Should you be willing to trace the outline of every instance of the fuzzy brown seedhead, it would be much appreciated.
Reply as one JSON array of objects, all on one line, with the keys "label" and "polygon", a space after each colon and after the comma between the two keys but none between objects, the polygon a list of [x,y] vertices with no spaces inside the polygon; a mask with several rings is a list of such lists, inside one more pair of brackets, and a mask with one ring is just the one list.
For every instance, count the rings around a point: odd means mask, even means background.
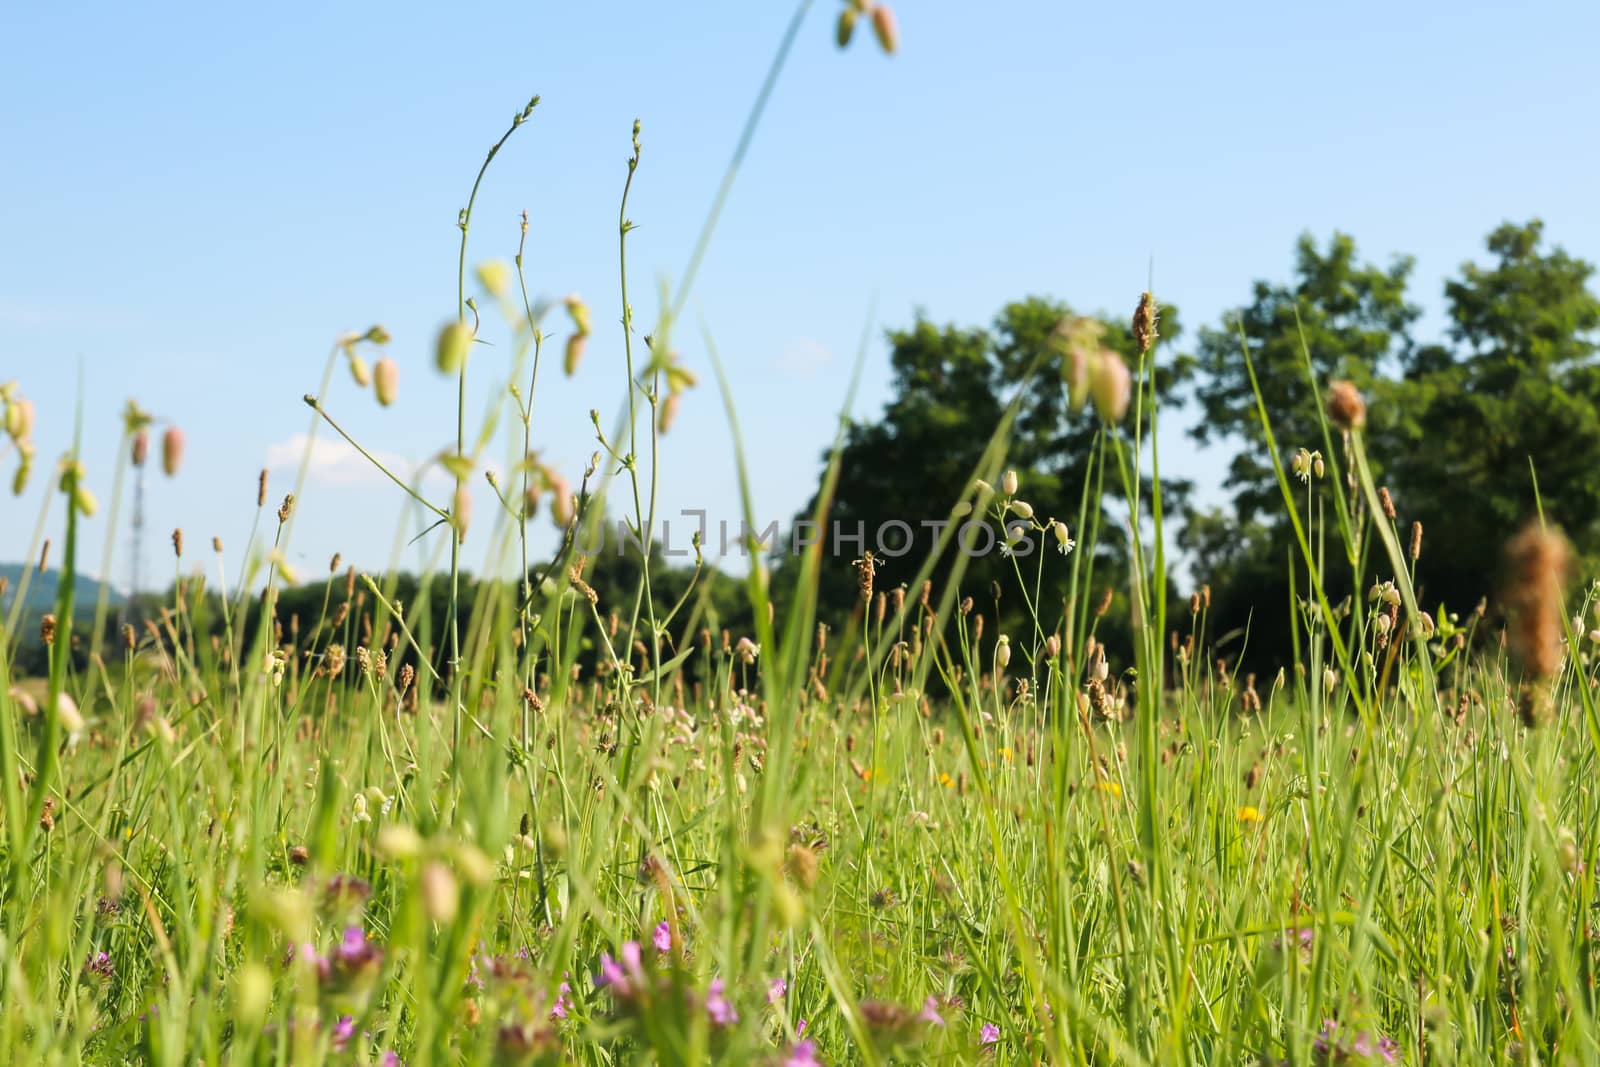
[{"label": "fuzzy brown seedhead", "polygon": [[1537,679],[1547,679],[1559,669],[1563,652],[1562,594],[1569,573],[1570,551],[1563,534],[1531,521],[1505,545],[1507,572],[1503,596],[1510,618],[1509,636],[1512,648],[1526,671]]},{"label": "fuzzy brown seedhead", "polygon": [[1328,417],[1338,426],[1347,431],[1364,427],[1366,420],[1366,404],[1360,392],[1351,381],[1339,380],[1330,384],[1327,402]]}]

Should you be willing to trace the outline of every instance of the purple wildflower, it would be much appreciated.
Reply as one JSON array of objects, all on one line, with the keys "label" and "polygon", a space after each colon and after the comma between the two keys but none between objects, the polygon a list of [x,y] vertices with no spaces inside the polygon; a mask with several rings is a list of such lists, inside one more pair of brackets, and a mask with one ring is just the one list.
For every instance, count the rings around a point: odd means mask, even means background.
[{"label": "purple wildflower", "polygon": [[114,974],[114,967],[111,959],[106,952],[100,951],[86,956],[85,967],[86,974],[109,980]]},{"label": "purple wildflower", "polygon": [[916,1018],[935,1026],[945,1026],[945,1021],[938,1011],[938,1001],[934,996],[928,996],[925,1001],[921,1011]]},{"label": "purple wildflower", "polygon": [[349,1015],[343,1015],[336,1022],[332,1032],[332,1047],[334,1051],[341,1052],[345,1050],[355,1033],[356,1028],[355,1019]]},{"label": "purple wildflower", "polygon": [[653,935],[653,945],[659,953],[666,953],[671,950],[673,941],[671,929],[668,920],[663,920],[655,927]]},{"label": "purple wildflower", "polygon": [[800,1041],[790,1049],[782,1062],[782,1067],[822,1067],[822,1062],[817,1056],[815,1041]]},{"label": "purple wildflower", "polygon": [[724,983],[722,979],[716,978],[710,982],[706,1004],[708,1014],[713,1022],[719,1026],[730,1026],[737,1022],[739,1017],[734,1007],[724,994]]},{"label": "purple wildflower", "polygon": [[554,1001],[550,1011],[550,1017],[557,1019],[563,1019],[567,1018],[573,1006],[573,1001],[570,995],[571,988],[568,982],[563,981],[558,988],[558,994]]},{"label": "purple wildflower", "polygon": [[980,1030],[980,1045],[985,1046],[997,1044],[1000,1039],[1000,1031],[997,1025],[990,1023],[985,1023]]},{"label": "purple wildflower", "polygon": [[774,1004],[785,996],[788,988],[786,978],[780,977],[772,980],[769,985],[766,997],[768,1004]]},{"label": "purple wildflower", "polygon": [[400,1058],[397,1053],[392,1050],[387,1050],[380,1059],[379,1063],[379,1067],[404,1067],[404,1063]]},{"label": "purple wildflower", "polygon": [[1335,1020],[1327,1019],[1313,1044],[1315,1063],[1329,1065],[1354,1063],[1358,1064],[1397,1063],[1399,1049],[1397,1042],[1386,1036],[1368,1031],[1345,1028]]},{"label": "purple wildflower", "polygon": [[620,961],[611,957],[609,953],[602,953],[599,975],[595,979],[596,986],[608,988],[620,999],[632,999],[640,990],[644,979],[641,947],[637,941],[627,941],[620,950]]}]

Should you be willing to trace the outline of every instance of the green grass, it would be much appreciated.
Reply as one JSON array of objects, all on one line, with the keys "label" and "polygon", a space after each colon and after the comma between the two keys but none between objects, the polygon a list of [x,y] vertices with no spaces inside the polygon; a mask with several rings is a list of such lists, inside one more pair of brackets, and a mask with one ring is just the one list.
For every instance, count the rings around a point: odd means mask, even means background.
[{"label": "green grass", "polygon": [[[809,5],[802,3],[778,52],[682,280],[665,294],[647,346],[627,305],[626,192],[619,215],[626,400],[577,491],[523,457],[537,444],[540,353],[554,339],[527,298],[522,263],[479,270],[481,294],[468,301],[465,210],[456,320],[503,332],[510,363],[491,366],[477,345],[453,375],[498,380],[508,397],[473,429],[457,402],[458,448],[443,464],[464,484],[497,448],[510,456],[497,513],[475,519],[400,482],[448,539],[449,561],[404,604],[389,573],[332,585],[318,615],[253,626],[252,604],[273,615],[297,508],[261,509],[242,575],[191,547],[166,610],[131,641],[77,661],[65,637],[89,612],[77,599],[76,451],[63,461],[56,622],[48,678],[15,679],[16,616],[0,634],[0,874],[0,1059],[12,1063],[410,1063],[1229,1063],[1587,1063],[1600,1059],[1595,1017],[1596,669],[1574,631],[1555,677],[1526,680],[1472,616],[1423,621],[1401,535],[1384,518],[1359,431],[1324,430],[1327,475],[1297,484],[1262,418],[1298,541],[1296,663],[1275,678],[1244,677],[1214,661],[1202,596],[1188,613],[1170,591],[1149,385],[1158,347],[1135,369],[1132,429],[1104,420],[1071,554],[1019,561],[1007,599],[1028,605],[1027,618],[1000,620],[986,591],[965,590],[951,526],[902,595],[862,600],[855,624],[819,633],[818,576],[853,563],[810,549],[780,604],[758,552],[746,580],[751,632],[714,633],[702,581],[668,604],[647,570],[631,598],[596,604],[573,552],[614,494],[645,539],[656,525],[655,451],[668,399],[691,387],[668,342],[744,153]],[[1134,618],[1130,647],[1096,646],[1100,537],[1122,535],[1097,498],[1106,473],[1136,500],[1140,472],[1153,477],[1120,599]],[[1029,486],[1004,489],[1008,414],[951,510],[1017,517]],[[386,340],[381,330],[340,340],[309,403],[319,431],[353,400],[337,365]],[[572,509],[553,563],[531,568],[525,496]],[[525,577],[462,593],[459,533]],[[1070,576],[1065,606],[1036,602],[1042,567]],[[1328,552],[1354,565],[1350,589],[1324,585]],[[747,521],[761,476],[738,456]],[[512,132],[534,120],[530,103],[479,170],[474,192]],[[646,172],[636,126],[626,185]],[[952,566],[939,588],[922,584],[942,559]],[[738,407],[718,373],[736,440]],[[838,460],[823,473],[822,518]],[[1518,701],[1544,709],[1529,726]]]}]

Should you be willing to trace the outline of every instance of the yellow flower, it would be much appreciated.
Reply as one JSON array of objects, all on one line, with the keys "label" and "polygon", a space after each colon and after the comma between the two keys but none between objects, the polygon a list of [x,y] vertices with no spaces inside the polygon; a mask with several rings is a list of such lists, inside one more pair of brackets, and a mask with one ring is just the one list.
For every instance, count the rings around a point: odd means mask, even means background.
[{"label": "yellow flower", "polygon": [[1237,809],[1237,817],[1240,822],[1260,822],[1264,819],[1261,813],[1255,806],[1242,806]]},{"label": "yellow flower", "polygon": [[941,772],[938,777],[939,784],[946,788],[953,788],[954,782],[949,773]]},{"label": "yellow flower", "polygon": [[1114,781],[1101,781],[1096,783],[1095,788],[1114,797],[1120,797],[1122,792],[1120,784]]},{"label": "yellow flower", "polygon": [[998,750],[998,753],[1006,763],[1012,762],[1013,757],[1012,751],[1009,747],[1003,747]]}]

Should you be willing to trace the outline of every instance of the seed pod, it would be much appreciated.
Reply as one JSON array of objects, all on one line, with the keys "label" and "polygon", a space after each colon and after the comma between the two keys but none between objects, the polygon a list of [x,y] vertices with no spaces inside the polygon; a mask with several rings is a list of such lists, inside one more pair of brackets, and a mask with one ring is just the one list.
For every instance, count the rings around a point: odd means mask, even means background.
[{"label": "seed pod", "polygon": [[383,407],[391,406],[397,398],[399,373],[397,365],[393,359],[385,357],[377,361],[373,369],[374,392],[379,403]]},{"label": "seed pod", "polygon": [[472,331],[463,321],[448,323],[441,329],[437,339],[435,357],[437,369],[442,373],[449,374],[458,372],[465,362],[472,340]]},{"label": "seed pod", "polygon": [[185,448],[185,436],[182,430],[174,425],[165,430],[162,441],[162,465],[164,474],[171,478],[176,475],[181,466]]},{"label": "seed pod", "polygon": [[349,356],[349,364],[352,376],[357,385],[364,388],[370,383],[372,375],[369,366],[361,356],[352,352]]}]

